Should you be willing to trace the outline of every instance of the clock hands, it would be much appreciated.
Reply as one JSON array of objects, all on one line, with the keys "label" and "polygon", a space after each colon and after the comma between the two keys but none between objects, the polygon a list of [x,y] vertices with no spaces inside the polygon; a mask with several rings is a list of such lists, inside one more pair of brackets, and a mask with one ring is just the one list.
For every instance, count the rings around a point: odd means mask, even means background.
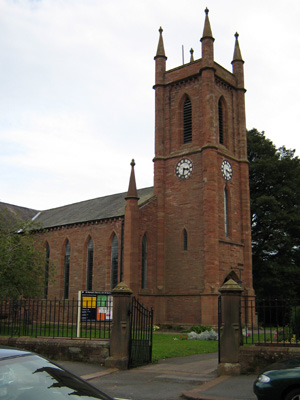
[{"label": "clock hands", "polygon": [[232,177],[232,168],[230,162],[226,160],[225,159],[222,163],[221,168],[222,174],[225,180],[230,181]]},{"label": "clock hands", "polygon": [[186,158],[183,158],[185,159],[181,159],[177,164],[176,169],[176,174],[179,179],[185,179],[189,178],[192,172],[193,168],[193,166],[192,161]]},{"label": "clock hands", "polygon": [[182,172],[185,176],[186,173],[184,172],[187,171],[188,173],[189,169],[190,168],[182,166]]}]

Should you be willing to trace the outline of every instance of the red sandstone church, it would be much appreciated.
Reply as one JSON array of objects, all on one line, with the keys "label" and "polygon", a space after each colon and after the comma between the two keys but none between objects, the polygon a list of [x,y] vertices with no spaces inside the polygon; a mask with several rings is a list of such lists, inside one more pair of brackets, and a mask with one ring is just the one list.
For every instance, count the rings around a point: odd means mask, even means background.
[{"label": "red sandstone church", "polygon": [[230,276],[239,281],[246,295],[253,295],[252,280],[250,208],[245,113],[243,62],[239,46],[237,33],[231,73],[214,61],[214,43],[207,9],[202,40],[202,58],[195,60],[192,49],[190,62],[171,70],[166,70],[166,58],[161,28],[155,61],[155,134],[154,187],[137,190],[135,179],[135,164],[132,160],[128,192],[94,199],[40,212],[34,219],[46,229],[36,234],[44,243],[47,257],[56,265],[57,276],[55,282],[48,285],[44,297],[69,299],[77,296],[79,290],[111,291],[121,280],[126,283],[143,304],[154,308],[156,324],[194,324],[217,325],[217,309],[218,289]]}]

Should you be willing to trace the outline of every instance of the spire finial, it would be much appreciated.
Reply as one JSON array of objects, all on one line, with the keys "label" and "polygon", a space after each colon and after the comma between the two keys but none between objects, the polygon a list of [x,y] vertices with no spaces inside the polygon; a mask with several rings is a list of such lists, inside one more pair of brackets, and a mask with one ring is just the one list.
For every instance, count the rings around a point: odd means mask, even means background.
[{"label": "spire finial", "polygon": [[165,53],[163,39],[163,38],[162,34],[163,30],[161,26],[159,29],[159,40],[157,50],[156,57],[160,56],[161,57],[165,57],[166,59]]},{"label": "spire finial", "polygon": [[233,74],[236,76],[238,88],[245,90],[244,87],[244,73],[243,68],[244,60],[243,62],[238,39],[239,35],[236,31],[235,35],[235,42],[233,58],[232,63]]},{"label": "spire finial", "polygon": [[135,162],[133,158],[130,164],[132,168],[131,167],[131,172],[130,177],[128,190],[127,195],[125,199],[138,199],[137,192],[135,177],[135,172],[134,170]]},{"label": "spire finial", "polygon": [[235,46],[234,50],[233,61],[243,61],[242,58],[238,40],[239,34],[236,32],[234,36],[235,36],[236,40],[235,41]]},{"label": "spire finial", "polygon": [[204,25],[203,36],[201,40],[205,38],[213,38],[212,33],[212,32],[208,15],[209,11],[207,7],[206,6],[205,12],[206,16],[205,17],[205,21]]},{"label": "spire finial", "polygon": [[193,56],[194,52],[193,48],[191,48],[190,51],[191,56],[190,57],[190,62],[193,62],[194,60],[194,54]]}]

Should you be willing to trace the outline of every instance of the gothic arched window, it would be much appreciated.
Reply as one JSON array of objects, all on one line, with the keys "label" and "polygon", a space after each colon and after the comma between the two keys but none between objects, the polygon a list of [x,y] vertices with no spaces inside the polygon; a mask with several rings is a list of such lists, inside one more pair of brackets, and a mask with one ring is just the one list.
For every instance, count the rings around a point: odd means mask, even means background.
[{"label": "gothic arched window", "polygon": [[142,283],[141,285],[142,289],[146,289],[147,287],[147,239],[146,235],[143,236],[142,245]]},{"label": "gothic arched window", "polygon": [[219,131],[219,143],[224,145],[225,143],[225,127],[226,123],[225,104],[224,100],[222,97],[219,99],[218,106],[218,113]]},{"label": "gothic arched window", "polygon": [[192,105],[189,97],[188,96],[185,100],[183,107],[183,144],[187,143],[192,142]]},{"label": "gothic arched window", "polygon": [[70,268],[70,244],[68,240],[67,241],[65,246],[64,265],[64,290],[63,297],[64,299],[68,299],[69,297],[69,286]]},{"label": "gothic arched window", "polygon": [[114,236],[112,240],[111,251],[111,289],[113,289],[118,283],[118,240],[116,235],[114,233]]},{"label": "gothic arched window", "polygon": [[88,290],[92,290],[93,272],[93,263],[94,247],[92,238],[90,237],[87,248],[87,255],[86,274],[86,289]]},{"label": "gothic arched window", "polygon": [[224,232],[226,237],[230,236],[229,235],[229,230],[228,213],[228,197],[227,190],[225,187],[224,192]]}]

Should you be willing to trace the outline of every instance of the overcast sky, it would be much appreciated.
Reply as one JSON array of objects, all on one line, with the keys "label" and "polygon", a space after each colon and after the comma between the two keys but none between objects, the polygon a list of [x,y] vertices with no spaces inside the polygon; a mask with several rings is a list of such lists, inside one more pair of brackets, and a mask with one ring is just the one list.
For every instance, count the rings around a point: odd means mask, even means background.
[{"label": "overcast sky", "polygon": [[235,35],[238,31],[241,51],[245,63],[246,111],[247,129],[256,128],[261,131],[278,147],[282,145],[300,151],[299,116],[300,22],[300,2],[296,0],[205,0],[32,0],[0,0],[0,201],[41,210],[105,195],[127,191],[132,157],[136,162],[135,172],[138,189],[153,185],[154,128],[154,60],[159,36],[158,29],[162,26],[168,69],[182,65],[182,46],[184,46],[184,60],[188,62],[190,47],[194,48],[194,59],[201,58],[200,40],[202,36],[206,7],[210,9],[209,16],[214,38],[215,60],[231,72]]}]

